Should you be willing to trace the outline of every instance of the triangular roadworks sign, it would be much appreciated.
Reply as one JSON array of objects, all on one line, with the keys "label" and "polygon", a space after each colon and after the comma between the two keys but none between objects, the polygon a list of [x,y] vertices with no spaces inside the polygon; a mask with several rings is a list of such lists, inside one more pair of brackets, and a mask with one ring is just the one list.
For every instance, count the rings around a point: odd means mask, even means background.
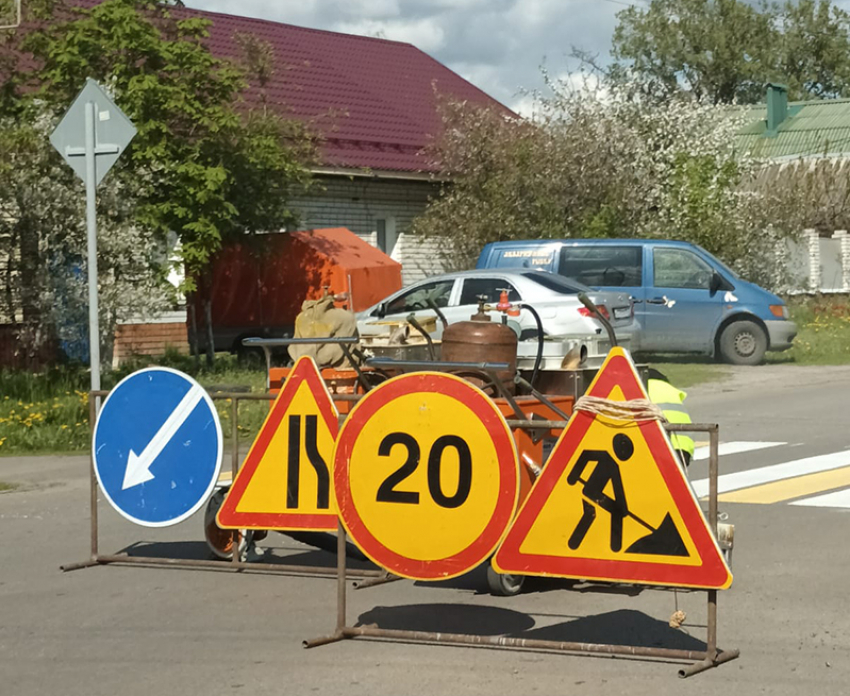
[{"label": "triangular roadworks sign", "polygon": [[272,406],[266,419],[217,515],[218,525],[225,529],[259,529],[325,531],[337,529],[337,506],[334,498],[332,465],[334,444],[338,430],[338,414],[313,358],[303,356],[297,361]]},{"label": "triangular roadworks sign", "polygon": [[[659,420],[626,420],[580,410],[575,413],[556,444],[540,476],[525,501],[494,558],[493,566],[502,573],[564,577],[628,583],[715,589],[729,588],[733,578]],[[586,395],[621,402],[648,398],[628,352],[614,347],[590,387]]]}]

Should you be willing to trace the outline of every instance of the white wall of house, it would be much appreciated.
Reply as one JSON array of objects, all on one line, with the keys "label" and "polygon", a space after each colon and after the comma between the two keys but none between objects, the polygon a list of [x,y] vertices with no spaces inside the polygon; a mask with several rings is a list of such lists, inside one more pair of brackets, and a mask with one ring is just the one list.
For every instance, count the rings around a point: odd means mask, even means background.
[{"label": "white wall of house", "polygon": [[383,250],[402,265],[403,283],[408,284],[443,271],[438,247],[433,242],[421,240],[408,232],[413,219],[425,210],[430,196],[436,195],[438,187],[430,181],[381,179],[370,177],[326,176],[319,179],[324,191],[292,200],[292,205],[301,215],[301,228],[346,227],[371,244]]}]

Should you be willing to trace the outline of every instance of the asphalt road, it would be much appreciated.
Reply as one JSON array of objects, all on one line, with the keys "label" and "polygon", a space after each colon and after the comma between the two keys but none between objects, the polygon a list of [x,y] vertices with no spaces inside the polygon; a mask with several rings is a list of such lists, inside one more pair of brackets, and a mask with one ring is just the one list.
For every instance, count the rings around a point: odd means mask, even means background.
[{"label": "asphalt road", "polygon": [[[721,442],[732,452],[721,457],[722,475],[746,473],[749,478],[721,478],[721,491],[745,501],[720,503],[736,526],[733,587],[719,596],[719,644],[740,649],[742,658],[682,682],[676,676],[679,663],[351,640],[305,651],[301,641],[331,632],[335,621],[335,582],[321,578],[115,566],[61,573],[59,565],[85,559],[89,550],[87,460],[83,458],[0,458],[0,480],[21,482],[21,489],[0,495],[0,685],[1,695],[232,694],[613,694],[705,693],[740,694],[840,694],[850,692],[850,616],[846,588],[850,572],[850,518],[843,504],[844,468],[850,467],[848,419],[850,368],[765,367],[736,370],[731,381],[691,389],[688,403],[695,420],[721,423]],[[404,581],[349,593],[348,621],[397,628],[699,649],[704,647],[705,595],[532,579],[518,598],[491,598],[481,571],[439,585]],[[170,530],[146,530],[131,525],[101,504],[101,551],[206,558],[199,515]],[[332,565],[333,557],[274,534],[268,540],[275,560]],[[676,603],[689,615],[682,631],[666,625]],[[706,475],[705,460],[692,464],[695,484]],[[798,488],[789,493],[788,472]]]}]

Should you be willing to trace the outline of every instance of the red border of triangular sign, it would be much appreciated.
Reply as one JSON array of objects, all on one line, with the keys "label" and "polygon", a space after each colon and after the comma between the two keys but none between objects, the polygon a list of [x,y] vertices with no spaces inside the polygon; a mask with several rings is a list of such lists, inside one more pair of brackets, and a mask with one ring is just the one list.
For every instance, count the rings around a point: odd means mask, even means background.
[{"label": "red border of triangular sign", "polygon": [[[573,416],[551,454],[541,474],[524,503],[493,560],[494,567],[500,572],[515,574],[536,575],[707,589],[725,589],[731,585],[732,576],[670,446],[663,428],[658,421],[640,421],[638,426],[679,511],[701,561],[699,565],[677,565],[628,560],[612,560],[527,554],[519,551],[532,526],[583,439],[596,416],[579,410]],[[627,400],[647,398],[631,359],[623,349],[617,347],[611,351],[587,392],[591,396],[607,398],[618,385]]]},{"label": "red border of triangular sign", "polygon": [[[308,356],[302,356],[295,364],[273,404],[262,426],[217,515],[218,525],[225,529],[260,529],[322,531],[336,530],[338,517],[335,509],[319,514],[287,513],[238,512],[237,508],[287,411],[300,386],[306,382],[318,406],[319,412],[334,439],[337,437],[339,425],[338,414],[315,362]],[[327,464],[332,467],[332,456],[328,455]],[[281,491],[281,496],[285,496],[285,491]],[[332,480],[333,472],[329,471]]]}]

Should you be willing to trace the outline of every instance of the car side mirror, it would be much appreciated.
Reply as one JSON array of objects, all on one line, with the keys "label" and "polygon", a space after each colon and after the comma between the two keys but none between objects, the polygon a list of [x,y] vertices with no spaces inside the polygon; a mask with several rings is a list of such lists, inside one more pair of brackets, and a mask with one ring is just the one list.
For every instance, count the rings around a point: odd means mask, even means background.
[{"label": "car side mirror", "polygon": [[713,271],[710,279],[709,290],[712,296],[721,290],[730,290],[734,289],[728,281],[716,271]]},{"label": "car side mirror", "polygon": [[380,303],[374,312],[373,315],[379,318],[383,318],[386,314],[386,303]]}]

